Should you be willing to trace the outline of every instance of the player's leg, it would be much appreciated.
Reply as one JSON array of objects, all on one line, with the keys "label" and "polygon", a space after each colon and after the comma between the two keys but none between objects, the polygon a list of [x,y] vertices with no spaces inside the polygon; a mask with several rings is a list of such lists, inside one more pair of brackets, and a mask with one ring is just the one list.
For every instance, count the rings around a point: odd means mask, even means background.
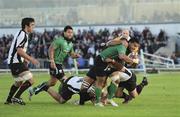
[{"label": "player's leg", "polygon": [[23,73],[19,74],[19,79],[18,77],[17,81],[21,81],[24,80],[24,83],[22,83],[18,91],[15,95],[13,99],[12,97],[12,102],[17,103],[23,105],[25,105],[25,103],[22,99],[21,96],[25,90],[27,90],[34,82],[32,73],[29,71],[24,71],[26,72],[21,72]]},{"label": "player's leg", "polygon": [[87,75],[83,80],[79,94],[80,95],[80,99],[79,103],[80,105],[84,105],[85,95],[89,88],[95,81],[96,80],[95,67],[93,66],[86,75]]},{"label": "player's leg", "polygon": [[95,82],[95,79],[92,78],[88,76],[86,76],[83,80],[83,82],[81,86],[81,91],[87,92],[87,91],[91,85]]},{"label": "player's leg", "polygon": [[116,92],[115,97],[118,98],[123,98],[125,100],[121,103],[125,104],[129,102],[132,98],[127,94],[124,92],[123,93],[124,88],[120,86],[119,86]]},{"label": "player's leg", "polygon": [[136,90],[139,96],[142,91],[145,85],[146,87],[148,85],[148,81],[146,77],[144,77],[141,83],[136,86]]},{"label": "player's leg", "polygon": [[116,97],[122,97],[123,95],[123,89],[125,88],[121,87],[118,87],[115,94]]},{"label": "player's leg", "polygon": [[[145,85],[146,87],[148,84],[147,78],[145,77],[144,77],[141,83],[135,87],[135,89],[131,91],[129,91],[129,94],[134,98],[138,96],[138,94],[139,96],[142,91]],[[131,82],[131,85],[134,85],[132,84]],[[135,86],[132,86],[133,87]],[[130,87],[131,87],[131,86],[130,86]]]},{"label": "player's leg", "polygon": [[[17,63],[9,65],[10,69],[15,81],[15,84],[12,85],[10,90],[9,95],[8,97],[10,97],[7,99],[9,102],[11,97],[11,101],[15,103],[19,103],[20,104],[25,105],[25,104],[20,97],[21,97],[22,93],[33,84],[33,77],[32,73],[28,70],[27,66],[23,63]],[[16,93],[16,96],[15,94],[14,98],[12,98],[15,93]],[[22,83],[24,80],[25,82],[22,85]],[[16,92],[18,90],[17,94]]]},{"label": "player's leg", "polygon": [[47,81],[42,83],[36,87],[33,88],[33,91],[29,91],[30,93],[30,97],[33,93],[34,94],[36,95],[42,91],[47,91],[49,87],[50,87],[54,86],[57,82],[59,80],[60,81],[65,78],[65,75],[63,70],[62,65],[56,64],[57,69],[52,69],[51,67],[49,68],[50,72],[50,78],[51,76],[50,80]]},{"label": "player's leg", "polygon": [[51,88],[50,87],[47,91],[50,96],[54,98],[57,102],[62,103],[66,102],[59,93],[58,93]]},{"label": "player's leg", "polygon": [[22,82],[22,81],[19,82],[15,81],[15,82],[11,87],[7,98],[5,103],[3,104],[11,104],[13,102],[11,100],[14,95],[20,86],[21,86]]},{"label": "player's leg", "polygon": [[129,70],[125,67],[124,67],[120,70],[122,71],[116,71],[112,73],[110,79],[111,77],[112,81],[108,88],[108,100],[106,100],[114,106],[118,106],[112,99],[115,93],[120,82],[120,80],[124,81],[129,79],[129,77],[130,79],[132,74],[130,70]]},{"label": "player's leg", "polygon": [[[81,103],[85,103],[87,101],[91,101],[94,105],[95,103],[95,91],[93,95],[92,96],[89,92],[85,92],[87,93],[84,93],[83,98],[84,96],[84,100],[82,101],[85,101]],[[79,100],[74,103],[77,105],[79,105],[80,104]]]},{"label": "player's leg", "polygon": [[106,76],[102,77],[104,76],[99,77],[101,76],[97,76],[96,79],[97,79],[95,83],[96,85],[95,90],[96,100],[96,104],[95,105],[99,106],[103,106],[103,104],[101,102],[102,89],[104,88],[104,85],[106,81],[107,77]]},{"label": "player's leg", "polygon": [[90,78],[92,77],[86,76],[83,80],[83,82],[81,86],[80,93],[79,91],[80,99],[79,104],[82,105],[84,105],[85,99],[86,98],[85,95],[89,88],[95,81],[95,79]]},{"label": "player's leg", "polygon": [[26,71],[22,73],[18,76],[24,79],[25,81],[20,87],[20,88],[14,97],[16,98],[20,98],[21,94],[33,84],[34,82],[33,76],[31,72],[30,71]]},{"label": "player's leg", "polygon": [[112,98],[113,98],[118,87],[119,81],[120,83],[120,79],[119,72],[117,71],[115,72],[113,72],[110,77],[112,81],[108,87],[107,90],[108,91],[107,102],[111,104],[112,106],[116,106],[117,108],[118,104],[114,102]]}]

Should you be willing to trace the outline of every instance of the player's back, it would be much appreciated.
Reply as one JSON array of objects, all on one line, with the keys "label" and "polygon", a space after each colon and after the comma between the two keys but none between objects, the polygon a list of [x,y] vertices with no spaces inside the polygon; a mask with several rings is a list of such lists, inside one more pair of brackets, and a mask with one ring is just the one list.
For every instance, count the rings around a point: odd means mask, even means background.
[{"label": "player's back", "polygon": [[100,55],[103,59],[110,58],[114,59],[118,59],[118,56],[120,52],[125,53],[126,51],[126,47],[124,45],[120,44],[118,45],[111,46],[107,48],[100,53]]},{"label": "player's back", "polygon": [[71,77],[66,80],[65,79],[65,83],[68,85],[68,89],[75,93],[79,93],[83,80],[83,77],[75,76],[73,76]]}]

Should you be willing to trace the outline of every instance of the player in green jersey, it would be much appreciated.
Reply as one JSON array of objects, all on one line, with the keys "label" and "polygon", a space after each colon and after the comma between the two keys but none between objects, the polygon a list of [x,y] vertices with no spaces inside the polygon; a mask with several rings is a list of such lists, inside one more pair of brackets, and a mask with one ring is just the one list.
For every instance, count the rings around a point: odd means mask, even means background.
[{"label": "player in green jersey", "polygon": [[45,91],[47,91],[49,87],[54,86],[57,82],[58,80],[61,81],[65,79],[66,79],[66,77],[65,75],[62,67],[64,60],[67,56],[71,56],[73,58],[78,58],[80,55],[76,53],[74,53],[73,48],[73,42],[72,44],[73,38],[73,28],[71,26],[67,26],[64,28],[64,32],[63,36],[54,39],[49,48],[49,55],[50,63],[49,67],[50,77],[51,77],[49,81],[45,82],[44,82],[36,87],[33,88],[33,90],[29,90],[30,94],[30,98],[34,93],[35,95],[44,90]]},{"label": "player in green jersey", "polygon": [[[139,85],[136,85],[136,76],[132,71],[125,67],[126,66],[128,66],[122,64],[120,69],[119,70],[112,73],[110,77],[112,81],[108,87],[107,90],[108,93],[107,98],[107,102],[112,104],[114,106],[118,106],[112,99],[115,95],[114,95],[116,91],[116,97],[124,98],[124,102],[122,103],[128,103],[128,101],[132,99],[132,96],[134,98],[139,95],[144,87],[145,86],[148,84],[147,78],[145,76],[142,81]],[[128,48],[126,52],[126,56],[127,54],[130,58],[137,59],[135,60],[139,61],[137,56],[140,45],[138,39],[134,38],[132,38],[128,43]],[[120,41],[122,40],[116,40],[116,43],[112,41],[113,42],[109,42],[109,44],[119,44],[121,43]],[[130,96],[128,96],[125,92],[123,92],[124,89],[128,89],[126,90],[128,91]],[[132,67],[136,65],[131,66]],[[117,89],[118,86],[118,91]]]},{"label": "player in green jersey", "polygon": [[111,46],[102,51],[99,56],[96,57],[95,61],[95,65],[91,68],[87,74],[87,76],[84,80],[81,88],[80,101],[80,105],[83,98],[83,92],[86,92],[90,85],[96,81],[96,105],[101,106],[103,106],[100,101],[101,93],[107,78],[110,74],[114,72],[109,66],[107,62],[106,63],[106,59],[110,58],[110,59],[118,61],[123,61],[127,63],[133,64],[135,62],[127,56],[125,55],[128,44],[127,39],[128,41],[128,36],[124,35],[122,37],[121,35],[122,44],[118,45]]}]

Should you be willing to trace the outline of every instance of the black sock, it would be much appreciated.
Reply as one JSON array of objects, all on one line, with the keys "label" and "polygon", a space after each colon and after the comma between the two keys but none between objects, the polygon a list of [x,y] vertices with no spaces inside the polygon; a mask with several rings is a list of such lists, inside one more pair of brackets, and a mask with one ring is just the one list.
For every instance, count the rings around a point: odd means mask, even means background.
[{"label": "black sock", "polygon": [[144,85],[140,83],[140,84],[136,86],[137,93],[140,94],[141,93],[143,88],[144,88]]},{"label": "black sock", "polygon": [[84,105],[84,101],[83,92],[80,91],[79,96],[80,94],[80,99],[79,103],[80,105]]},{"label": "black sock", "polygon": [[83,96],[84,102],[86,101],[88,101],[93,98],[91,97],[90,96],[87,92],[86,93],[85,92]]},{"label": "black sock", "polygon": [[10,89],[8,96],[6,101],[11,101],[11,99],[15,93],[18,89],[20,87],[17,87],[13,84]]},{"label": "black sock", "polygon": [[86,94],[88,93],[81,91],[80,90],[79,96],[80,94],[80,99],[79,103],[80,105],[84,105],[84,103],[87,99],[86,98]]},{"label": "black sock", "polygon": [[45,92],[46,91],[48,90],[50,86],[49,87],[46,81],[45,84],[42,88]]},{"label": "black sock", "polygon": [[32,85],[31,84],[29,81],[25,81],[21,86],[19,90],[18,91],[15,96],[16,98],[20,98],[21,94]]}]

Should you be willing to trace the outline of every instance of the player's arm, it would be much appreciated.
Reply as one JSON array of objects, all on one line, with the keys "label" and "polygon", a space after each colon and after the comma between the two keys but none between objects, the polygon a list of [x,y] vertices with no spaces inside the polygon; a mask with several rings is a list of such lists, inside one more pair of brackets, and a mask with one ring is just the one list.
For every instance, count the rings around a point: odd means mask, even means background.
[{"label": "player's arm", "polygon": [[35,65],[39,64],[39,62],[37,60],[30,56],[25,52],[24,52],[23,48],[18,47],[17,50],[17,54],[24,58],[26,60],[31,62]]},{"label": "player's arm", "polygon": [[121,37],[116,37],[115,39],[111,40],[106,43],[106,46],[111,46],[121,44],[122,42],[120,38]]},{"label": "player's arm", "polygon": [[106,46],[111,46],[121,44],[123,44],[123,40],[122,42],[121,38],[125,38],[126,37],[128,41],[130,39],[129,35],[129,31],[127,30],[123,30],[122,34],[120,34],[122,35],[115,38],[116,39],[111,40],[104,44]]},{"label": "player's arm", "polygon": [[56,65],[54,59],[54,53],[55,49],[59,47],[60,44],[56,38],[51,44],[48,50],[49,55],[50,63],[51,68],[56,69]]},{"label": "player's arm", "polygon": [[126,55],[124,54],[119,54],[119,60],[120,58],[123,62],[124,61],[129,64],[133,64],[134,63],[133,60]]},{"label": "player's arm", "polygon": [[55,48],[54,48],[53,44],[51,44],[48,51],[49,51],[49,56],[50,62],[54,62],[54,52]]},{"label": "player's arm", "polygon": [[111,66],[120,71],[122,70],[123,67],[124,66],[113,59],[109,58],[108,58],[104,61],[110,64]]},{"label": "player's arm", "polygon": [[70,52],[70,56],[73,58],[79,58],[80,56],[80,54],[74,52],[74,51],[73,47]]},{"label": "player's arm", "polygon": [[119,56],[118,56],[120,60],[121,60],[131,65],[136,63],[138,62],[134,59],[132,59],[125,54],[126,53],[126,49],[128,45],[129,44],[125,41],[123,41],[122,48],[118,48],[118,50]]},{"label": "player's arm", "polygon": [[31,62],[35,65],[39,64],[39,62],[35,59],[27,54],[23,49],[25,42],[26,44],[25,37],[26,36],[25,33],[21,32],[17,39],[18,40],[17,43],[16,47],[17,51],[17,54],[24,58],[26,60]]}]

